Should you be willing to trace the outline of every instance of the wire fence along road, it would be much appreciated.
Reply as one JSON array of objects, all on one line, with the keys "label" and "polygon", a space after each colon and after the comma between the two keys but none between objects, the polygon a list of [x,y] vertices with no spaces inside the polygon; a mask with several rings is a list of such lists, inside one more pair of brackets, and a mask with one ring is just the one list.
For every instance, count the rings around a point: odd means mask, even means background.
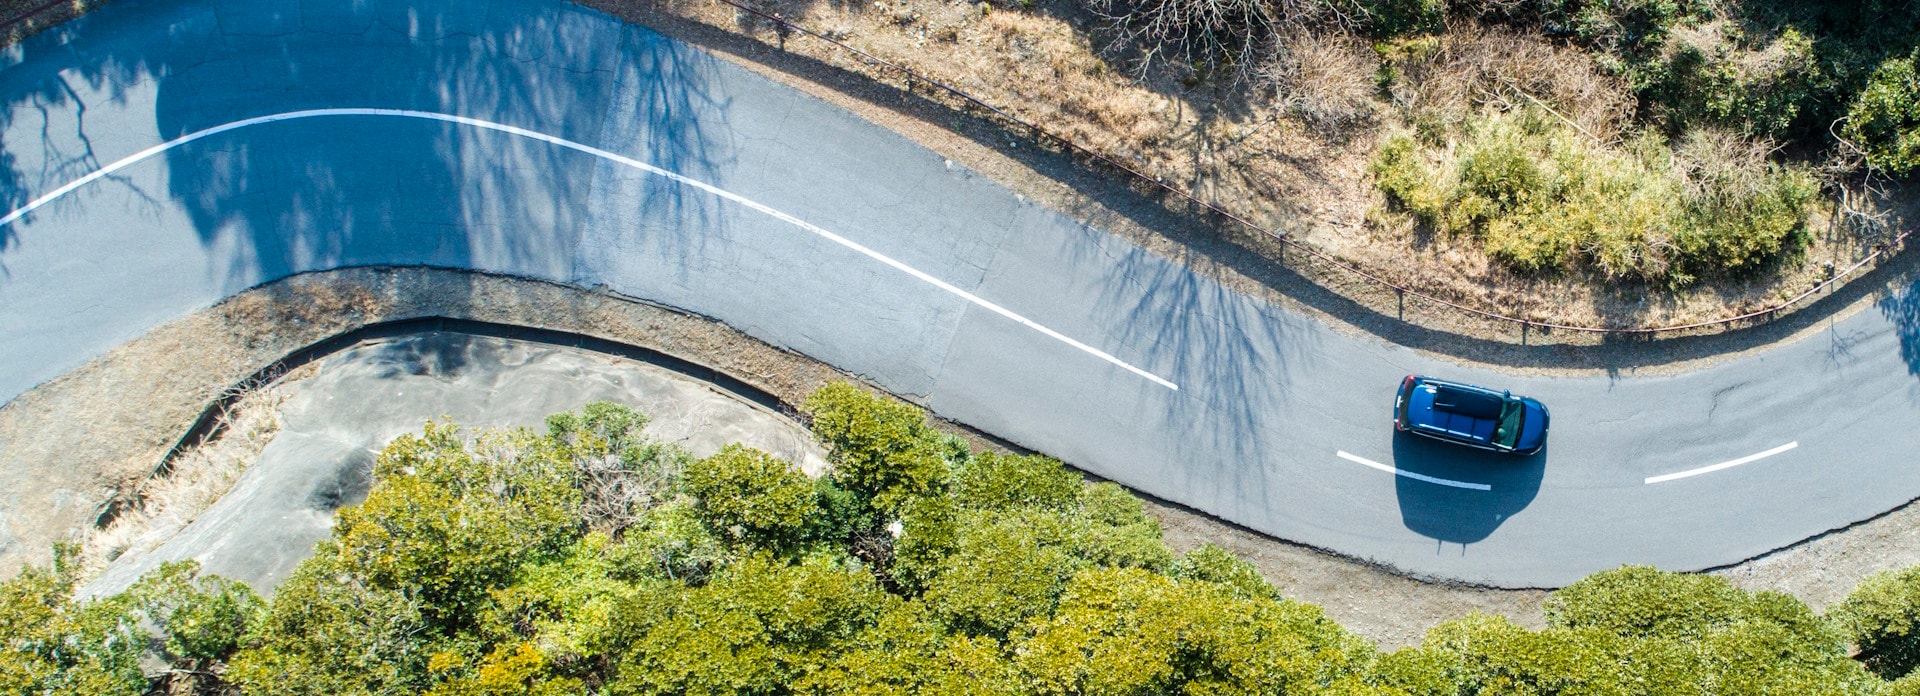
[{"label": "wire fence along road", "polygon": [[[1403,301],[1410,298],[1486,320],[1501,322],[1525,329],[1540,329],[1602,335],[1646,337],[1713,328],[1728,328],[1755,320],[1769,319],[1827,291],[1874,262],[1900,248],[1913,230],[1909,229],[1876,246],[1871,253],[1809,289],[1772,306],[1727,318],[1658,327],[1616,328],[1571,325],[1532,320],[1464,305],[1399,284],[1296,240],[1287,233],[1270,229],[1222,208],[1164,180],[1055,133],[962,90],[798,24],[778,15],[732,0],[712,0],[772,24],[784,47],[784,37],[797,34],[827,43],[868,63],[905,76],[909,90],[915,80],[1045,141],[1120,172],[1139,183],[1186,202],[1206,212],[1307,255],[1335,269],[1394,292]],[[75,0],[51,0],[0,22],[0,34],[23,38],[17,31],[35,18],[58,8],[81,13],[90,8]]]}]

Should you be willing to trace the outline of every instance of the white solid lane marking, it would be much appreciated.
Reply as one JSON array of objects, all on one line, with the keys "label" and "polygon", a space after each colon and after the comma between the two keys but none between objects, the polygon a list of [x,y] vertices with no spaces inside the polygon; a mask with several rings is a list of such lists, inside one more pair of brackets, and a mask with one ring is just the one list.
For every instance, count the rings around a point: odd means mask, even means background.
[{"label": "white solid lane marking", "polygon": [[199,139],[240,128],[274,122],[326,116],[387,116],[447,122],[529,138],[592,155],[689,186],[752,209],[827,239],[981,307],[1172,390],[1179,390],[1176,384],[957,287],[837,234],[732,192],[640,161],[577,142],[509,125],[443,113],[396,109],[362,108],[331,108],[289,112],[245,119],[190,133],[140,151],[57,188],[0,218],[0,226],[12,223],[36,209],[79,188],[137,162]]},{"label": "white solid lane marking", "polygon": [[1762,452],[1737,459],[1709,466],[1668,474],[1650,477],[1644,480],[1644,484],[1652,484],[1685,478],[1729,468],[1741,465],[1788,451],[1797,447],[1797,440]]},{"label": "white solid lane marking", "polygon": [[1376,462],[1342,451],[1337,451],[1337,455],[1341,458],[1382,471],[1391,473],[1396,475],[1439,485],[1465,489],[1484,491],[1491,491],[1491,486],[1487,484],[1473,483],[1433,477],[1403,470],[1384,464]]}]

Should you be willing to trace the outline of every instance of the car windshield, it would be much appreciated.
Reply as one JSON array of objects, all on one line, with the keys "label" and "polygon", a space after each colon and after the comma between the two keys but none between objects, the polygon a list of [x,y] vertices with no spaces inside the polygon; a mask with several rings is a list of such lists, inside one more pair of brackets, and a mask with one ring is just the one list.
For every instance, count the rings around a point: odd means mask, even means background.
[{"label": "car windshield", "polygon": [[1492,440],[1493,444],[1510,449],[1516,447],[1524,418],[1524,403],[1518,399],[1506,399],[1501,410]]}]

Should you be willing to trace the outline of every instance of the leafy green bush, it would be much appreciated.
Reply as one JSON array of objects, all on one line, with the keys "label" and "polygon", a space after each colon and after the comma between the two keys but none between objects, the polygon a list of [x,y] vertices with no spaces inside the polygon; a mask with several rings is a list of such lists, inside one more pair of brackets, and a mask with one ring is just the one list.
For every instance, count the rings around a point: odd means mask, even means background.
[{"label": "leafy green bush", "polygon": [[1446,0],[1367,0],[1362,3],[1373,34],[1383,38],[1436,31],[1444,28],[1446,9]]},{"label": "leafy green bush", "polygon": [[1326,618],[1318,607],[1289,601],[1235,596],[1213,582],[1186,583],[1138,569],[1097,569],[1076,575],[1050,619],[1033,622],[1020,639],[1016,661],[1038,694],[1367,694],[1367,673],[1375,656],[1373,648]]},{"label": "leafy green bush", "polygon": [[975,517],[964,529],[952,553],[942,559],[923,597],[928,607],[951,628],[965,634],[1002,638],[1030,618],[1050,614],[1067,579],[1077,570],[1077,560],[1036,524],[1048,521],[1013,517]]},{"label": "leafy green bush", "polygon": [[786,553],[803,537],[820,515],[813,482],[786,462],[764,452],[735,444],[727,446],[713,456],[697,461],[685,470],[683,484],[686,490],[697,502],[695,507],[712,529],[737,534],[750,543],[777,553]]},{"label": "leafy green bush", "polygon": [[[784,464],[740,447],[688,466],[677,497],[641,509],[633,523],[611,532],[552,517],[586,497],[580,464],[623,448],[599,433],[625,432],[642,449],[648,446],[631,428],[595,426],[576,413],[543,436],[526,431],[483,433],[470,441],[442,424],[390,446],[369,499],[263,604],[241,586],[195,574],[191,565],[167,566],[122,595],[74,605],[71,568],[34,569],[0,586],[0,686],[12,693],[140,694],[150,688],[211,693],[234,686],[248,694],[748,694],[825,696],[843,694],[1268,694],[1414,696],[1593,694],[1860,695],[1917,693],[1912,678],[1890,686],[1848,658],[1842,632],[1785,594],[1741,592],[1718,578],[1627,568],[1601,573],[1554,594],[1547,603],[1548,628],[1533,632],[1500,618],[1474,615],[1436,627],[1421,646],[1383,655],[1312,606],[1283,599],[1251,566],[1210,545],[1173,560],[1142,502],[1114,484],[1085,485],[1057,462],[1045,458],[941,452],[936,486],[890,486],[901,525],[891,565],[861,555],[874,530],[867,524],[818,524],[783,552],[722,540],[734,526],[792,536],[795,520],[850,508],[856,494],[832,484],[807,483]],[[1855,635],[1893,635],[1912,622],[1913,572],[1872,581],[1836,612]],[[889,414],[893,434],[863,441],[865,452],[899,452],[942,441]],[[138,665],[151,644],[182,674],[206,675],[196,684],[150,682]],[[891,409],[875,395],[840,393],[840,414]],[[516,550],[463,537],[467,526],[502,534],[516,524]],[[441,543],[450,558],[429,559],[428,541]]]},{"label": "leafy green bush", "polygon": [[1543,111],[1528,109],[1486,116],[1469,124],[1466,133],[1452,148],[1424,146],[1409,133],[1390,137],[1370,163],[1377,187],[1422,223],[1445,232],[1475,236],[1493,259],[1517,271],[1535,273],[1590,267],[1614,278],[1668,285],[1685,285],[1705,275],[1749,275],[1774,260],[1802,249],[1808,240],[1804,222],[1818,189],[1810,175],[1761,161],[1689,163],[1675,156],[1656,136],[1646,135],[1622,149],[1601,147]]},{"label": "leafy green bush", "polygon": [[341,563],[364,576],[373,587],[419,594],[429,620],[457,623],[485,602],[488,590],[509,583],[520,564],[552,556],[584,533],[580,510],[582,495],[574,484],[569,454],[560,444],[523,430],[484,432],[470,447],[454,425],[429,424],[421,435],[400,436],[383,451],[375,465],[377,481],[362,504],[340,510],[334,534]]},{"label": "leafy green bush", "polygon": [[1856,97],[1849,110],[1843,132],[1846,137],[1864,150],[1871,165],[1901,176],[1920,168],[1920,71],[1915,68],[1920,62],[1920,47],[1909,56],[1885,61],[1874,73],[1867,87]]},{"label": "leafy green bush", "polygon": [[1813,106],[1819,70],[1812,40],[1789,26],[1767,44],[1751,49],[1742,48],[1738,37],[1721,37],[1718,33],[1739,33],[1723,24],[1700,31],[1701,41],[1672,41],[1658,63],[1648,69],[1652,83],[1645,91],[1651,96],[1670,132],[1681,132],[1703,126],[1720,126],[1767,138],[1785,137],[1799,121],[1802,111]]},{"label": "leafy green bush", "polygon": [[1796,599],[1778,592],[1751,593],[1735,588],[1716,576],[1669,573],[1645,567],[1625,567],[1592,575],[1553,594],[1545,604],[1550,633],[1584,636],[1579,643],[1612,648],[1670,676],[1672,683],[1715,684],[1721,693],[1766,694],[1822,693],[1870,693],[1879,683],[1847,656],[1845,641],[1834,627]]},{"label": "leafy green bush", "polygon": [[1044,457],[1004,455],[988,452],[969,458],[957,467],[953,479],[956,502],[975,509],[998,510],[1027,507],[1065,509],[1076,502],[1084,487],[1080,477],[1067,470],[1056,461]]},{"label": "leafy green bush", "polygon": [[1844,601],[1830,612],[1851,642],[1858,646],[1860,659],[1875,673],[1890,679],[1913,673],[1920,664],[1920,567],[1881,572],[1862,582]]},{"label": "leafy green bush", "polygon": [[1212,544],[1206,544],[1189,552],[1176,561],[1168,571],[1169,576],[1179,579],[1214,583],[1220,585],[1230,593],[1243,598],[1260,598],[1281,599],[1279,593],[1258,571],[1253,565]]},{"label": "leafy green bush", "polygon": [[826,657],[844,651],[874,622],[890,603],[870,574],[848,567],[843,559],[813,555],[794,565],[757,552],[736,561],[704,587],[679,592],[625,650],[617,676],[607,685],[606,694],[783,694]]},{"label": "leafy green bush", "polygon": [[189,675],[203,672],[211,665],[230,656],[260,616],[262,601],[243,585],[200,575],[193,562],[164,563],[121,594],[79,603],[71,598],[80,575],[72,562],[72,548],[57,548],[52,567],[29,567],[0,586],[0,694],[140,695],[148,692],[150,683],[140,664],[152,641],[162,646],[158,656],[168,668]]},{"label": "leafy green bush", "polygon": [[1515,6],[1516,14],[1535,11],[1549,33],[1570,34],[1587,44],[1599,48],[1614,64],[1617,71],[1631,74],[1633,68],[1656,55],[1673,29],[1685,22],[1700,17],[1711,5],[1701,0],[1545,0],[1537,3],[1526,3]]},{"label": "leafy green bush", "polygon": [[925,415],[913,406],[874,396],[846,382],[834,382],[812,393],[803,405],[815,436],[828,446],[834,479],[844,488],[860,496],[878,511],[893,512],[909,498],[936,494],[946,485],[947,467],[944,441],[926,424]]}]

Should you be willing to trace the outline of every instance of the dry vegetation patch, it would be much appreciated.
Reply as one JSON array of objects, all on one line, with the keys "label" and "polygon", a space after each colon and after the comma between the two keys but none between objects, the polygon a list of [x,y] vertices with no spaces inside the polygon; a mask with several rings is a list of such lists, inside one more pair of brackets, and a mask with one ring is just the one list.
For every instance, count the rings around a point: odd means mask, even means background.
[{"label": "dry vegetation patch", "polygon": [[280,408],[286,397],[277,386],[304,375],[292,373],[283,381],[242,392],[217,414],[218,428],[214,436],[180,452],[165,461],[164,470],[138,484],[126,498],[125,505],[106,525],[89,529],[78,543],[82,577],[92,577],[125,553],[150,551],[174,536],[229,491],[281,427]]}]

